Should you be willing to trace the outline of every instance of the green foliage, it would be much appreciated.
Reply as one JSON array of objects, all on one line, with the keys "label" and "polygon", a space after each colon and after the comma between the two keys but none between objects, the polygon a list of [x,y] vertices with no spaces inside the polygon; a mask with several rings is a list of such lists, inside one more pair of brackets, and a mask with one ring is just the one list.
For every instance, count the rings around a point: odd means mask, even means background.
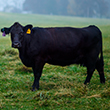
[{"label": "green foliage", "polygon": [[69,14],[72,15],[86,17],[100,17],[98,18],[103,17],[108,17],[110,16],[106,14],[108,14],[108,2],[104,0],[94,0],[96,1],[92,0],[69,0],[68,11]]},{"label": "green foliage", "polygon": [[45,0],[47,1],[41,0],[25,0],[23,7],[24,10],[27,11],[31,11],[33,13],[45,14],[62,15],[71,15],[75,16],[90,17],[110,17],[108,12],[109,10],[109,2],[104,0]]},{"label": "green foliage", "polygon": [[82,67],[78,65],[74,65],[63,67],[46,64],[44,67],[42,76],[40,80],[40,90],[33,92],[31,91],[31,87],[34,79],[32,69],[30,68],[25,67],[21,62],[19,58],[18,52],[16,49],[12,49],[11,46],[10,38],[9,37],[3,38],[0,34],[0,109],[7,110],[62,110],[97,110],[109,110],[110,108],[110,53],[110,25],[106,24],[110,24],[110,20],[98,19],[75,18],[70,17],[58,16],[31,15],[7,14],[0,13],[1,17],[0,25],[1,27],[6,26],[10,26],[16,20],[20,21],[23,25],[26,24],[31,23],[35,26],[45,26],[43,27],[50,26],[75,26],[79,27],[86,26],[90,24],[95,24],[99,26],[103,34],[103,46],[104,58],[105,66],[104,64],[105,71],[106,83],[104,84],[100,84],[99,76],[97,71],[95,71],[91,80],[91,83],[85,86],[83,83],[86,77],[86,68]]}]

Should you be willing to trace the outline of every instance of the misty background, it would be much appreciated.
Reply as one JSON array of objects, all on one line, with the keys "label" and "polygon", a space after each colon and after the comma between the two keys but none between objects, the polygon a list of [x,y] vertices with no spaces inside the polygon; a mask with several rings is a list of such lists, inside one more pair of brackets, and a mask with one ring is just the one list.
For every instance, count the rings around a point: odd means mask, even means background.
[{"label": "misty background", "polygon": [[20,13],[26,13],[43,14],[56,15],[73,16],[85,17],[100,18],[110,18],[110,0],[0,0],[0,11],[3,12]]}]

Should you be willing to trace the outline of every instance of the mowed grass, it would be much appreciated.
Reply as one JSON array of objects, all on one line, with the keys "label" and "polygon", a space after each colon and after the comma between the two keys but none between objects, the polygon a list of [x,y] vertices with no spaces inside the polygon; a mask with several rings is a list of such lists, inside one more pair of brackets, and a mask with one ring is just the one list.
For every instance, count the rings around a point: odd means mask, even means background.
[{"label": "mowed grass", "polygon": [[58,16],[36,15],[29,14],[29,15],[1,13],[0,13],[0,26],[1,28],[5,26],[10,26],[16,21],[20,22],[21,24],[25,25],[29,23],[33,24],[34,26],[45,27],[67,26],[76,27],[82,27],[87,26],[91,24],[97,25],[101,30],[103,34],[103,46],[104,58],[105,66],[104,64],[105,71],[106,83],[104,84],[100,84],[99,76],[97,71],[95,71],[91,80],[91,83],[85,86],[84,84],[83,84],[86,77],[86,69],[85,67],[81,67],[78,65],[72,65],[64,67],[50,65],[48,64],[45,65],[40,81],[40,88],[38,91],[32,92],[31,89],[32,84],[34,79],[32,69],[30,68],[25,67],[22,63],[19,58],[19,55],[17,50],[11,48],[11,43],[10,38],[9,36],[5,37],[0,36],[0,109],[7,110],[62,110],[97,110],[109,110],[110,108],[110,30],[110,20],[108,19],[96,19],[84,18],[70,17]]}]

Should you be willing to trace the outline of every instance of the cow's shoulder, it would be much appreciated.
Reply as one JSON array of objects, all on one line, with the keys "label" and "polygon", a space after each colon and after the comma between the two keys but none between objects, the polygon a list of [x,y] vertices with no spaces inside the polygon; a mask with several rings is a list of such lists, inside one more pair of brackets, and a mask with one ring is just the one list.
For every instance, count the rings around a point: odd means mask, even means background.
[{"label": "cow's shoulder", "polygon": [[38,32],[44,29],[45,28],[38,27],[34,27],[34,29],[33,27],[31,31],[33,32],[31,33]]}]

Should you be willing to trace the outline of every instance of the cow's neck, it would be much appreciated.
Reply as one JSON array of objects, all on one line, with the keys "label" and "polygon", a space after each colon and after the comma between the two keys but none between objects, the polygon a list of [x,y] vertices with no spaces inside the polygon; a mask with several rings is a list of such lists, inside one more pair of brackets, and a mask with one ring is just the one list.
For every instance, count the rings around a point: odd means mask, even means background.
[{"label": "cow's neck", "polygon": [[30,36],[28,36],[24,37],[24,38],[21,44],[22,44],[22,47],[17,50],[19,50],[19,54],[23,56],[26,56],[27,54],[28,48],[29,50],[30,42]]},{"label": "cow's neck", "polygon": [[32,63],[33,65],[31,57],[29,57],[28,53],[29,49],[29,45],[30,45],[29,39],[27,40],[26,38],[24,41],[23,39],[22,46],[22,47],[18,49],[19,51],[19,56],[24,65],[28,67],[32,67]]}]

